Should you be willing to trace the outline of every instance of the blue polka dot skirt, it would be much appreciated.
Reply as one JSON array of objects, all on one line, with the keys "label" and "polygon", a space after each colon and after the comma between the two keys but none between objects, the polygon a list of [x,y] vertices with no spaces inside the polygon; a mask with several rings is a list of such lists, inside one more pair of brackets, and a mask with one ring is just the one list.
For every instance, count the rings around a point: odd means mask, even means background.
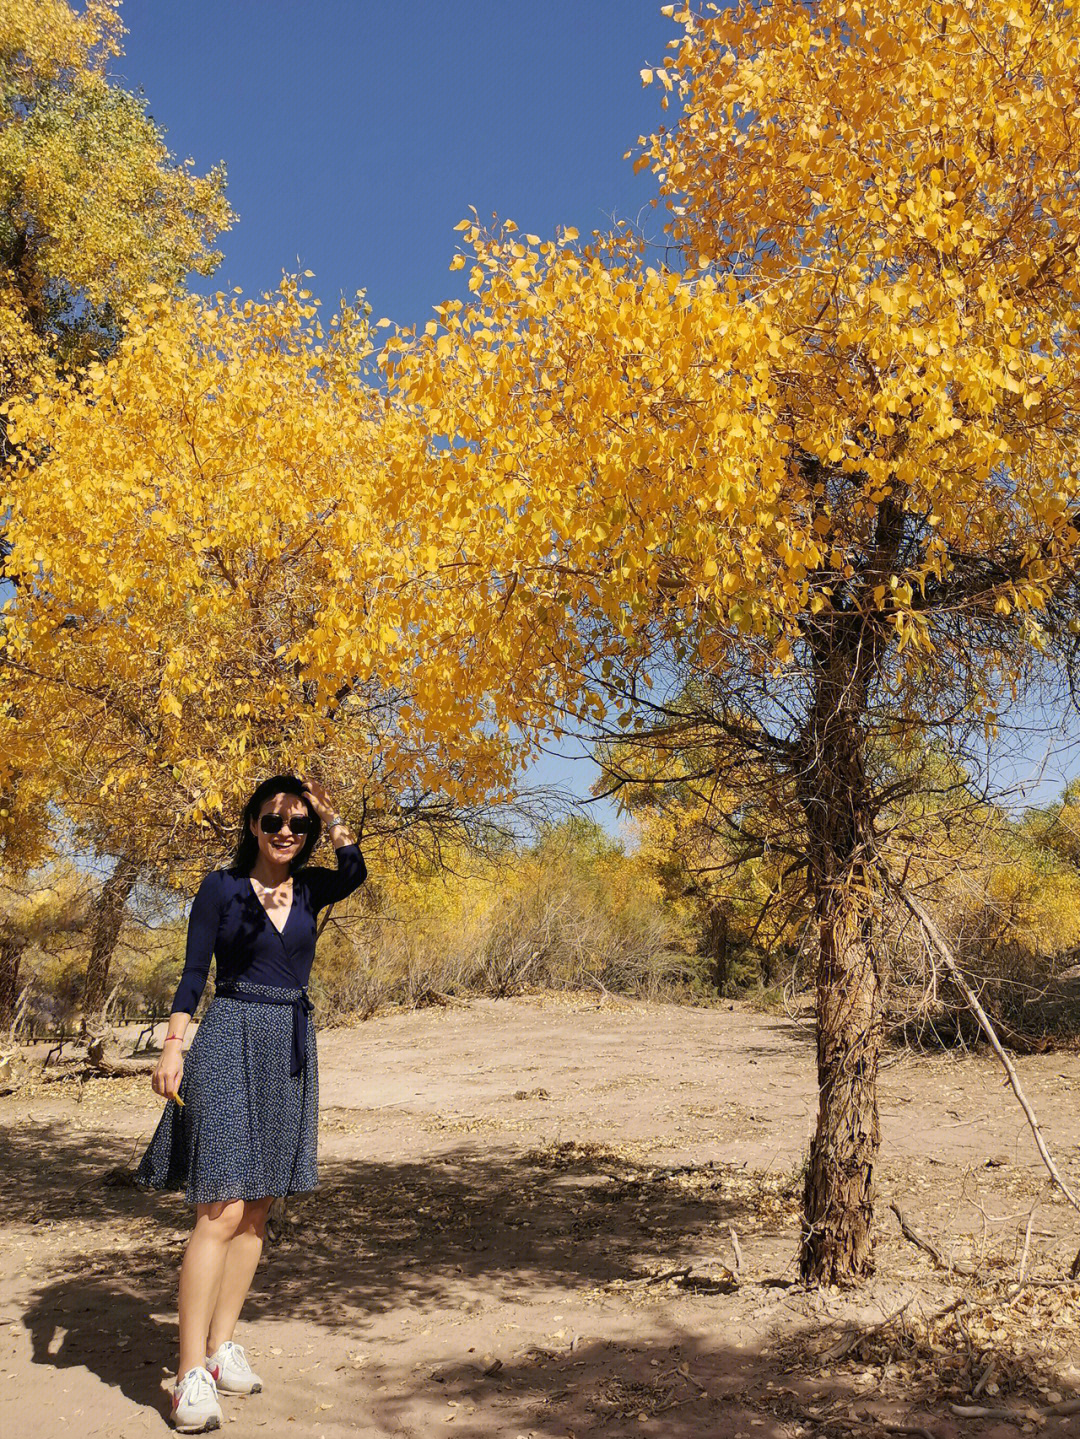
[{"label": "blue polka dot skirt", "polygon": [[[217,995],[210,1003],[187,1053],[179,1092],[184,1105],[169,1101],[135,1175],[135,1183],[147,1189],[180,1190],[191,1205],[238,1199],[250,1200],[312,1191],[318,1186],[317,1161],[318,1073],[314,1023],[307,1013],[306,1059],[300,1075],[292,1075],[293,1007],[289,1002],[255,1003]],[[244,984],[267,997],[288,1001],[298,992]]]}]

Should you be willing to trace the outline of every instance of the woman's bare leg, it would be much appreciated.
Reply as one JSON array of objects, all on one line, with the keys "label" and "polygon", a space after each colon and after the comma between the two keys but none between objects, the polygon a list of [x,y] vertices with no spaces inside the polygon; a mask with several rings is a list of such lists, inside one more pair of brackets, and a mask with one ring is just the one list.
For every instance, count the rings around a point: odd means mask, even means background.
[{"label": "woman's bare leg", "polygon": [[196,1225],[187,1246],[180,1273],[179,1290],[179,1329],[180,1353],[178,1377],[182,1377],[190,1368],[205,1366],[207,1336],[226,1266],[227,1255],[232,1241],[244,1219],[245,1205],[241,1200],[197,1205]]},{"label": "woman's bare leg", "polygon": [[244,1202],[242,1217],[228,1246],[216,1300],[210,1320],[205,1355],[212,1355],[222,1343],[231,1340],[260,1258],[268,1215],[273,1201],[269,1198]]}]

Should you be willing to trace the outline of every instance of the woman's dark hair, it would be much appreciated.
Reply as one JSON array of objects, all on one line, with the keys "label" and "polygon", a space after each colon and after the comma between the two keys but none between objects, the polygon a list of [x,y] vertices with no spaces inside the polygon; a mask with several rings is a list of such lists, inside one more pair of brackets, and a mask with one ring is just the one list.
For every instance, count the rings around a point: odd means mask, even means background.
[{"label": "woman's dark hair", "polygon": [[281,793],[295,795],[302,799],[311,821],[311,825],[302,848],[290,864],[289,871],[291,875],[304,865],[317,844],[321,834],[321,820],[304,794],[303,782],[294,774],[282,774],[264,780],[258,784],[245,805],[242,816],[242,825],[231,869],[240,874],[249,875],[255,865],[259,851],[257,837],[251,832],[251,821],[257,822],[262,808],[266,801]]}]

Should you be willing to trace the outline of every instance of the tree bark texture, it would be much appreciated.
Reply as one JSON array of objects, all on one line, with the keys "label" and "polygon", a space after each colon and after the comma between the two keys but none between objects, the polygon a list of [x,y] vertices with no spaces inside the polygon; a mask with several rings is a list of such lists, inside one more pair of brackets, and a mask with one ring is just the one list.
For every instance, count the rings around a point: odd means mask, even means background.
[{"label": "tree bark texture", "polygon": [[866,919],[859,903],[840,893],[829,904],[820,925],[821,949],[817,994],[817,1059],[819,1111],[806,1174],[800,1266],[804,1279],[820,1283],[840,1283],[869,1274],[873,1267],[871,1234],[873,1217],[874,1171],[880,1139],[877,1093],[878,1066],[882,1031],[882,987]]},{"label": "tree bark texture", "polygon": [[21,960],[27,941],[0,925],[0,1029],[7,1031],[12,1024],[19,995],[19,984]]},{"label": "tree bark texture", "polygon": [[124,908],[138,875],[138,867],[131,859],[121,857],[106,881],[95,904],[91,927],[91,951],[87,966],[83,1008],[85,1020],[102,1013],[108,989],[109,969],[121,927]]},{"label": "tree bark texture", "polygon": [[805,1182],[800,1267],[804,1280],[816,1283],[844,1283],[869,1274],[873,1267],[871,1238],[875,1163],[880,1140],[877,1097],[878,1064],[882,1032],[882,972],[875,946],[873,887],[875,838],[872,788],[867,778],[863,720],[867,683],[875,663],[872,642],[856,630],[853,644],[834,629],[821,662],[815,701],[808,723],[806,752],[799,784],[809,843],[809,877],[814,895],[820,944],[817,980],[817,1058],[819,1109]]},{"label": "tree bark texture", "polygon": [[730,976],[729,926],[727,916],[719,905],[713,904],[706,913],[705,938],[706,951],[713,964],[713,970],[718,997],[726,996]]}]

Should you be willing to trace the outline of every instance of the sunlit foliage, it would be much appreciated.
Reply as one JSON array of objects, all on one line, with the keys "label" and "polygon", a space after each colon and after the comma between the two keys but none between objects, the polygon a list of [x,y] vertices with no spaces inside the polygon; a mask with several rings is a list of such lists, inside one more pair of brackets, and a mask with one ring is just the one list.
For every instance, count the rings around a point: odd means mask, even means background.
[{"label": "sunlit foliage", "polygon": [[149,282],[177,288],[190,270],[210,274],[220,258],[213,246],[216,235],[234,219],[225,198],[223,166],[200,178],[170,154],[161,129],[147,114],[145,102],[109,80],[108,65],[122,50],[118,0],[90,0],[80,12],[62,0],[6,0],[0,11],[0,398],[44,382],[55,366],[70,367],[108,351],[116,341],[122,308]]},{"label": "sunlit foliage", "polygon": [[354,823],[392,810],[437,817],[470,798],[499,798],[507,775],[506,742],[496,727],[485,726],[485,694],[455,681],[455,670],[432,665],[423,638],[442,616],[414,580],[417,556],[407,511],[401,509],[395,482],[402,424],[364,374],[372,343],[364,306],[344,307],[323,329],[309,293],[291,280],[265,302],[160,298],[131,319],[116,356],[12,411],[12,430],[23,455],[9,482],[11,565],[23,582],[8,606],[8,704],[0,719],[0,764],[48,776],[55,798],[100,850],[138,856],[153,868],[203,830],[218,846],[256,777],[313,763],[335,780],[335,799]]}]

